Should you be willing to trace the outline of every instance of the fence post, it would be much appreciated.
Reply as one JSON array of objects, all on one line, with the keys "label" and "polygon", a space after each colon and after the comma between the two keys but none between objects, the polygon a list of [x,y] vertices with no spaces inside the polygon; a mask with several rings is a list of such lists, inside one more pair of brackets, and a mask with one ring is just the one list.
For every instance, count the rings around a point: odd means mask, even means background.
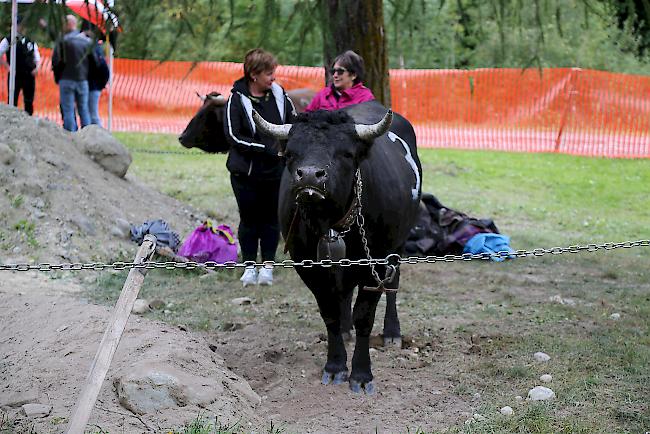
[{"label": "fence post", "polygon": [[562,135],[567,122],[568,121],[569,113],[573,111],[574,101],[574,96],[577,91],[575,89],[576,87],[575,82],[580,71],[580,68],[571,68],[568,84],[568,94],[566,98],[566,105],[562,115],[559,127],[557,136],[555,142],[554,152],[559,153],[562,140]]},{"label": "fence post", "polygon": [[[18,105],[18,101],[14,99],[16,76],[16,63],[17,65],[16,56],[17,32],[17,1],[13,0],[11,7],[11,19],[10,42],[10,52],[6,55],[11,58],[11,62],[9,70],[8,101],[9,105]],[[23,94],[23,100],[24,98],[24,92]]]},{"label": "fence post", "polygon": [[[144,280],[147,270],[143,268],[131,268],[123,287],[119,298],[113,309],[112,316],[101,341],[90,370],[83,390],[79,397],[67,430],[67,434],[83,434],[87,423],[119,342],[124,331],[127,321]],[[155,236],[147,234],[136,255],[135,263],[140,263],[150,260],[155,250],[156,242]]]}]

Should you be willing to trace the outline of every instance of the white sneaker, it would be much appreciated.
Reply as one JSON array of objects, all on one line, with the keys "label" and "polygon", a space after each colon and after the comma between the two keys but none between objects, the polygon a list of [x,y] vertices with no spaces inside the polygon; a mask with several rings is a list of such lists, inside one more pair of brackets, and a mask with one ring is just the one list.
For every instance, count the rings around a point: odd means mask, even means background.
[{"label": "white sneaker", "polygon": [[260,285],[266,285],[271,286],[273,282],[273,268],[270,268],[264,267],[260,269],[257,282]]},{"label": "white sneaker", "polygon": [[258,282],[258,275],[257,271],[255,267],[246,267],[245,271],[240,279],[243,285],[243,287],[245,287],[249,285],[256,285]]}]

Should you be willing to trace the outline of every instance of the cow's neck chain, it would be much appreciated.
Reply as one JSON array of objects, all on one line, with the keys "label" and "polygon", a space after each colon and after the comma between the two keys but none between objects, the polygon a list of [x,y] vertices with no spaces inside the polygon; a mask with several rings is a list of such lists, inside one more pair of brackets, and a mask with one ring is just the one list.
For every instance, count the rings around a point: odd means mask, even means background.
[{"label": "cow's neck chain", "polygon": [[360,170],[358,167],[355,173],[354,196],[350,207],[345,215],[336,223],[331,228],[335,230],[342,236],[349,232],[353,224],[357,221],[361,211],[361,202],[362,184]]},{"label": "cow's neck chain", "polygon": [[[369,249],[364,224],[365,226],[365,220],[362,213],[361,196],[363,184],[360,172],[358,168],[355,175],[356,179],[355,187],[356,201],[358,204],[358,209],[356,217],[356,221],[358,226],[363,248],[367,259],[371,261],[372,257]],[[378,287],[370,287],[364,286],[363,290],[380,291],[385,291],[386,289],[385,285],[392,280],[397,270],[397,265],[389,264],[386,268],[386,274],[384,279],[381,278],[375,268],[375,264],[370,261],[370,267],[372,275],[377,283]]]}]

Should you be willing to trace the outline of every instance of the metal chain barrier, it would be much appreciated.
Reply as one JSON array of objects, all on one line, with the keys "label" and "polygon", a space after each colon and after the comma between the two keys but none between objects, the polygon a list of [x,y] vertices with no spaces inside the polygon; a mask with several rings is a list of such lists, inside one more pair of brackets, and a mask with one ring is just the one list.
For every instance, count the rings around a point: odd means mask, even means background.
[{"label": "metal chain barrier", "polygon": [[517,250],[513,252],[504,251],[492,253],[470,254],[435,256],[415,256],[403,257],[397,254],[392,254],[382,259],[363,259],[353,260],[349,259],[333,260],[309,260],[295,261],[291,260],[258,262],[248,261],[239,263],[230,261],[224,263],[208,262],[202,263],[190,261],[186,262],[167,261],[163,262],[148,261],[140,263],[124,262],[102,263],[71,263],[53,264],[49,263],[33,264],[0,264],[0,271],[56,271],[103,270],[107,269],[120,270],[135,268],[158,269],[229,269],[244,268],[250,266],[272,266],[286,268],[323,266],[322,267],[340,266],[344,267],[401,264],[413,264],[481,260],[489,260],[493,258],[508,258],[539,257],[547,255],[558,255],[567,253],[596,252],[600,250],[613,250],[623,248],[628,249],[638,247],[650,247],[650,240],[635,240],[637,241],[609,242],[599,244],[573,245],[566,247],[538,248],[530,250]]}]

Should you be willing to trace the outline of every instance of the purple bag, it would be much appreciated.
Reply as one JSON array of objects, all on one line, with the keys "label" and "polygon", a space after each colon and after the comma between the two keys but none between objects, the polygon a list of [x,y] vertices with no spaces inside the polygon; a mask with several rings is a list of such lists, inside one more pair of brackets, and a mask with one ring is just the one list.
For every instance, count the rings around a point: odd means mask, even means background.
[{"label": "purple bag", "polygon": [[219,263],[223,263],[227,261],[237,261],[237,244],[232,231],[230,227],[226,225],[220,225],[215,228],[210,220],[208,220],[194,230],[190,235],[183,243],[178,253],[179,255],[187,258],[192,261],[199,262],[204,262],[213,261]]}]

